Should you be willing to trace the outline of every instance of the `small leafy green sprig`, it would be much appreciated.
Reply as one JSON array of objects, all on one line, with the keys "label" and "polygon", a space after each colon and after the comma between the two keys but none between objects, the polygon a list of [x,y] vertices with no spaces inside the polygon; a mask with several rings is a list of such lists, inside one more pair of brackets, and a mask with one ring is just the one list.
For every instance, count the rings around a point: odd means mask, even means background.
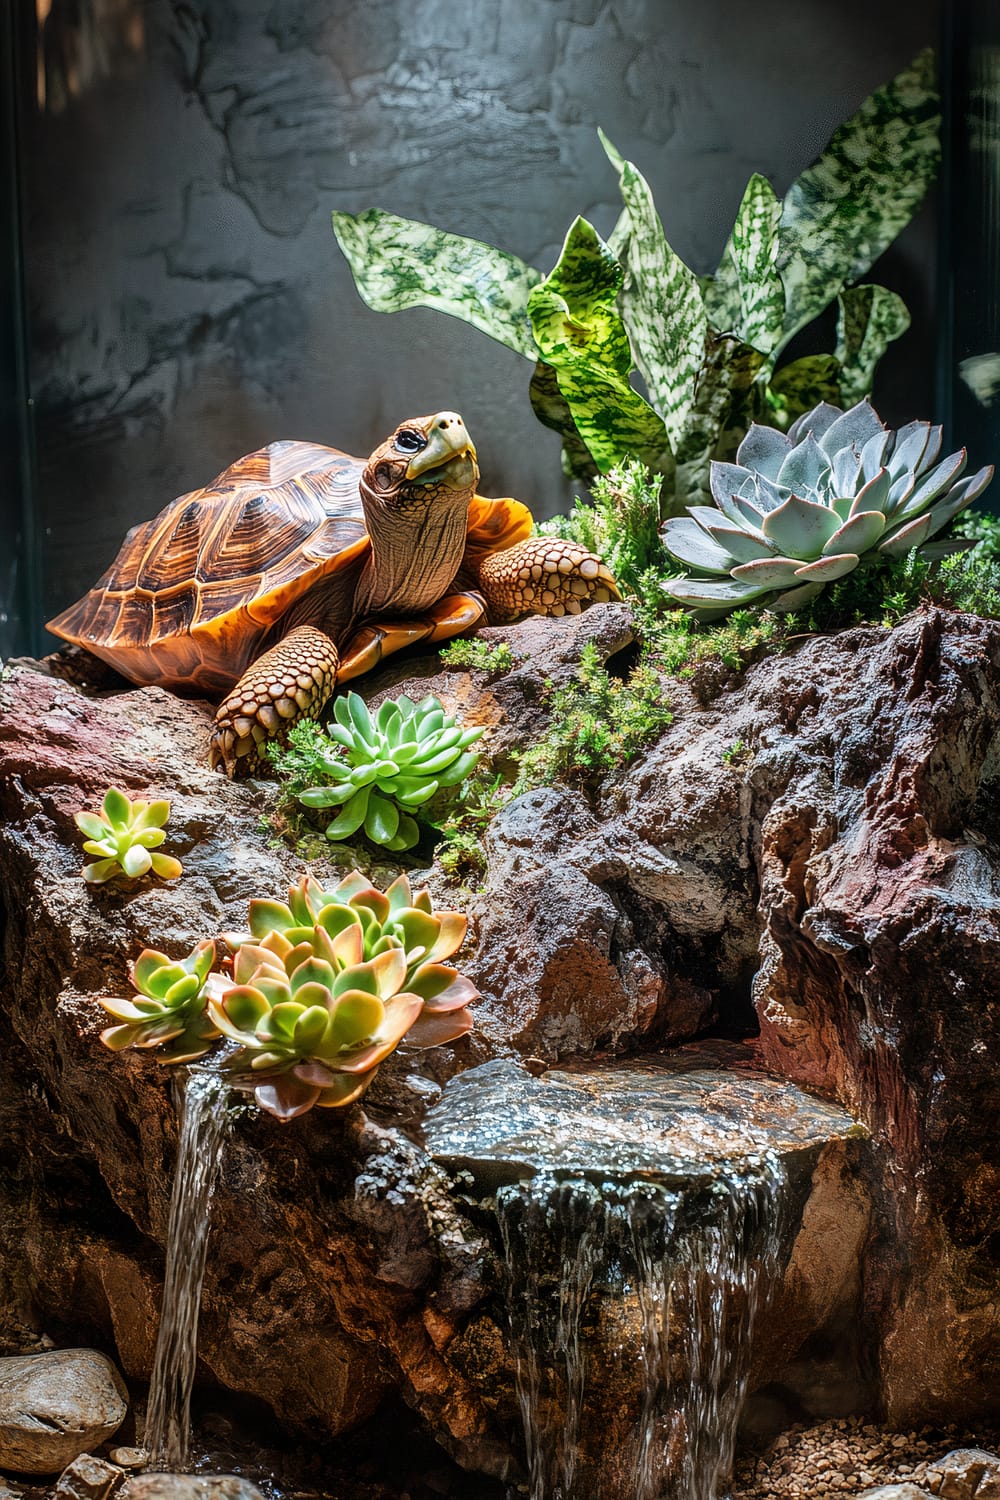
[{"label": "small leafy green sprig", "polygon": [[439,654],[442,665],[450,669],[460,669],[480,671],[489,675],[498,676],[512,670],[518,662],[509,644],[505,642],[492,643],[476,637],[461,637],[452,640],[442,647]]},{"label": "small leafy green sprig", "polygon": [[139,997],[135,999],[103,998],[98,1002],[119,1023],[102,1031],[101,1040],[110,1050],[117,1051],[132,1047],[158,1051],[157,1061],[163,1064],[190,1062],[205,1056],[221,1033],[206,1013],[209,992],[214,984],[224,983],[223,976],[211,973],[217,955],[214,941],[200,941],[187,957],[176,961],[155,950],[145,949],[131,968],[130,978]]},{"label": "small leafy green sprig", "polygon": [[170,814],[170,804],[167,800],[132,801],[119,789],[111,787],[105,795],[100,813],[80,812],[75,815],[75,824],[87,837],[83,847],[85,853],[100,857],[83,867],[83,879],[90,884],[99,884],[123,875],[132,880],[151,872],[166,880],[176,879],[182,872],[182,865],[175,857],[155,852],[166,838],[163,828]]},{"label": "small leafy green sprig", "polygon": [[552,696],[550,721],[546,736],[522,755],[514,794],[561,779],[586,784],[629,763],[639,751],[659,737],[671,723],[673,715],[663,693],[663,685],[655,668],[641,661],[624,682],[612,676],[600,660],[596,646],[590,642],[583,648],[576,677]]},{"label": "small leafy green sprig", "polygon": [[306,739],[292,731],[292,745],[312,754],[323,783],[304,787],[296,793],[302,805],[314,809],[341,808],[325,830],[328,838],[337,842],[362,830],[372,842],[395,852],[411,848],[418,842],[420,832],[415,813],[441,789],[455,786],[469,774],[478,757],[469,747],[483,735],[483,728],[462,729],[455,716],[446,713],[439,699],[431,695],[416,703],[406,696],[384,701],[373,718],[363,700],[353,692],[335,701],[335,721],[322,733]]}]

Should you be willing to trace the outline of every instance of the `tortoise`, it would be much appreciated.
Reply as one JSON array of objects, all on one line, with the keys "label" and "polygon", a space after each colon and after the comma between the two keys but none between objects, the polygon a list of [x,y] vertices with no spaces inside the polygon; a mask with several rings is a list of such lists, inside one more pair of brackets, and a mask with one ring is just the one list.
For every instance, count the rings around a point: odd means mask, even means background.
[{"label": "tortoise", "polygon": [[556,616],[579,612],[586,603],[620,598],[614,578],[600,559],[571,541],[531,537],[532,517],[526,506],[512,498],[488,499],[475,494],[479,471],[474,447],[459,413],[445,411],[403,422],[366,462],[335,449],[301,441],[277,441],[236,461],[205,488],[181,495],[152,520],[130,529],[114,562],[88,594],[48,623],[49,630],[101,658],[134,683],[222,697],[211,740],[210,762],[230,775],[255,768],[269,739],[282,736],[297,718],[316,717],[337,686],[374,667],[385,655],[419,641],[438,642],[476,626],[531,612]]}]

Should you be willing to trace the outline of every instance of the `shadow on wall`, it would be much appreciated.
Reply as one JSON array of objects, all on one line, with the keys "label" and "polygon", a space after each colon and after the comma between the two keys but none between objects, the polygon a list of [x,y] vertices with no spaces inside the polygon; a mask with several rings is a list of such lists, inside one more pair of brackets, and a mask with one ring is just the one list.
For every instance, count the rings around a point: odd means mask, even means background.
[{"label": "shadow on wall", "polygon": [[[26,116],[22,122],[31,384],[36,403],[39,459],[37,506],[45,538],[46,616],[80,594],[107,564],[126,529],[184,490],[206,483],[236,456],[279,436],[333,443],[365,454],[404,416],[447,407],[463,410],[480,451],[485,492],[519,494],[542,516],[566,505],[572,492],[559,473],[559,437],[539,429],[529,405],[522,361],[470,329],[422,309],[382,318],[362,305],[330,230],[330,210],[380,206],[498,244],[542,268],[554,263],[566,225],[581,210],[607,233],[617,215],[617,183],[595,135],[598,122],[648,176],[677,251],[698,268],[714,267],[750,172],[764,170],[780,192],[863,97],[938,35],[938,0],[891,4],[892,18],[871,37],[862,0],[831,6],[817,0],[789,9],[767,0],[746,13],[715,1],[510,0],[505,5],[429,0],[414,11],[399,0],[294,0],[88,1],[37,0],[22,41]],[[890,421],[930,409],[933,220],[926,209],[874,273],[906,298],[915,327],[886,360],[877,394]]]}]

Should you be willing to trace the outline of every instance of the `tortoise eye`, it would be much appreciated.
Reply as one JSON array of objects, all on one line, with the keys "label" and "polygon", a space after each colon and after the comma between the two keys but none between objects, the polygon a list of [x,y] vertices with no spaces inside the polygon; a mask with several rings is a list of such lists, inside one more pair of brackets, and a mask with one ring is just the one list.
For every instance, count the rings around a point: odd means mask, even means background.
[{"label": "tortoise eye", "polygon": [[410,453],[417,453],[427,446],[427,440],[422,434],[412,429],[403,429],[396,434],[394,441],[394,447],[401,452]]}]

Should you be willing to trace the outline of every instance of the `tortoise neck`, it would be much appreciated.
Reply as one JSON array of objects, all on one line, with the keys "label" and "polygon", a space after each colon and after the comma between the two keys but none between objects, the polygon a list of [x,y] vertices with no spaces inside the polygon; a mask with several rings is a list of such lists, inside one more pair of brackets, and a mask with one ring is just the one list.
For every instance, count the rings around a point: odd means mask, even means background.
[{"label": "tortoise neck", "polygon": [[443,596],[459,571],[465,548],[468,523],[468,499],[456,503],[440,502],[420,507],[412,513],[385,513],[381,508],[366,506],[366,522],[373,549],[359,580],[355,596],[355,615],[361,617],[380,613],[405,614],[427,610]]}]

